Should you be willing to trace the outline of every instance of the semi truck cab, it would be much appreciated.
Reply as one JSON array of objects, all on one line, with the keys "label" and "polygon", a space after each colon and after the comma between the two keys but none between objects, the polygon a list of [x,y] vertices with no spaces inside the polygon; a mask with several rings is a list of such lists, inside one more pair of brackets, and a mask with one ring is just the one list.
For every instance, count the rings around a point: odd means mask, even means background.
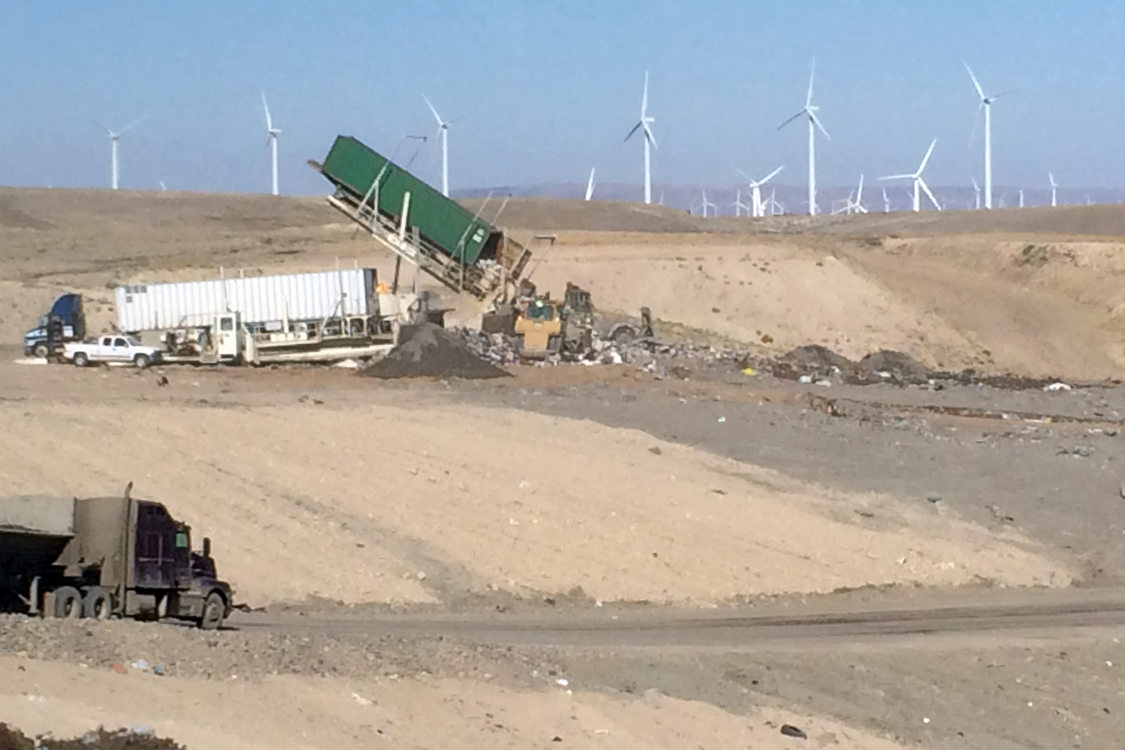
[{"label": "semi truck cab", "polygon": [[86,336],[84,315],[81,296],[74,293],[66,293],[56,299],[47,314],[41,316],[36,327],[29,330],[24,334],[23,345],[24,355],[45,358],[60,352],[66,343],[81,340]]}]

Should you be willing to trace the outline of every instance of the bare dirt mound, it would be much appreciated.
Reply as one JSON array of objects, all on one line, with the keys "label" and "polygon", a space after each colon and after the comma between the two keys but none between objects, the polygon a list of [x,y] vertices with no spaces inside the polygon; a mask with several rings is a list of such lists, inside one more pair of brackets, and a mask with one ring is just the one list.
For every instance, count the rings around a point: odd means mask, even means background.
[{"label": "bare dirt mound", "polygon": [[816,379],[829,377],[852,371],[855,363],[825,346],[819,345],[803,345],[795,348],[778,359],[772,368],[774,376],[790,379],[796,379],[802,376],[806,376]]},{"label": "bare dirt mound", "polygon": [[[653,232],[700,232],[699,219],[683,211],[663,206],[616,201],[584,201],[546,198],[520,198],[509,201],[495,223],[514,229],[548,231],[571,230]],[[473,212],[480,210],[483,199],[465,199],[459,202]]]},{"label": "bare dirt mound", "polygon": [[887,381],[908,384],[921,384],[927,382],[933,373],[930,369],[912,357],[902,352],[891,350],[881,350],[864,356],[852,369],[854,382],[863,383],[870,383]]},{"label": "bare dirt mound", "polygon": [[401,342],[383,358],[362,371],[363,375],[376,378],[453,377],[469,379],[483,379],[510,376],[507,371],[482,359],[465,345],[461,338],[439,326],[429,323],[403,329]]}]

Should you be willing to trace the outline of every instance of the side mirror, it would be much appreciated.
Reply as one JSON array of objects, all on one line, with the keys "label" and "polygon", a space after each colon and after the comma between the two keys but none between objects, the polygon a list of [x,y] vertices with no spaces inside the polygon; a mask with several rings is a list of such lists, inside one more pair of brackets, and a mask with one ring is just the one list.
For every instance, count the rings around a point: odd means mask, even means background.
[{"label": "side mirror", "polygon": [[211,541],[209,537],[204,537],[202,543],[202,551],[203,557],[208,558],[211,556]]}]

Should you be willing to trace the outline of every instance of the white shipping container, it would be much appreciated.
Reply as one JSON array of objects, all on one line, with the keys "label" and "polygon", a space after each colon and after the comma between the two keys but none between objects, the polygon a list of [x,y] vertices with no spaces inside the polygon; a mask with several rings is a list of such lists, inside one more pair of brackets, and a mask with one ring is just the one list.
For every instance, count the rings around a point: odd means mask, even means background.
[{"label": "white shipping container", "polygon": [[317,320],[344,315],[374,315],[375,272],[372,268],[334,271],[154,284],[135,284],[115,288],[115,300],[120,330],[128,332],[171,329],[210,325],[217,314],[240,312],[244,324],[291,320]]}]

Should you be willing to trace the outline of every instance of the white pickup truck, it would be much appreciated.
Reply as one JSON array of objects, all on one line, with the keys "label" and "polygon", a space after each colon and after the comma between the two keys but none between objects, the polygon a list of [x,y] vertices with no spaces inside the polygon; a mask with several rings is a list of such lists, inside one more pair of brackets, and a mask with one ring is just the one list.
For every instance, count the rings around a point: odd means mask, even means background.
[{"label": "white pickup truck", "polygon": [[130,337],[122,334],[101,335],[95,339],[74,343],[67,343],[62,354],[63,359],[73,362],[74,366],[85,367],[92,363],[130,363],[140,368],[144,368],[160,360],[160,351],[154,348],[142,345]]}]

